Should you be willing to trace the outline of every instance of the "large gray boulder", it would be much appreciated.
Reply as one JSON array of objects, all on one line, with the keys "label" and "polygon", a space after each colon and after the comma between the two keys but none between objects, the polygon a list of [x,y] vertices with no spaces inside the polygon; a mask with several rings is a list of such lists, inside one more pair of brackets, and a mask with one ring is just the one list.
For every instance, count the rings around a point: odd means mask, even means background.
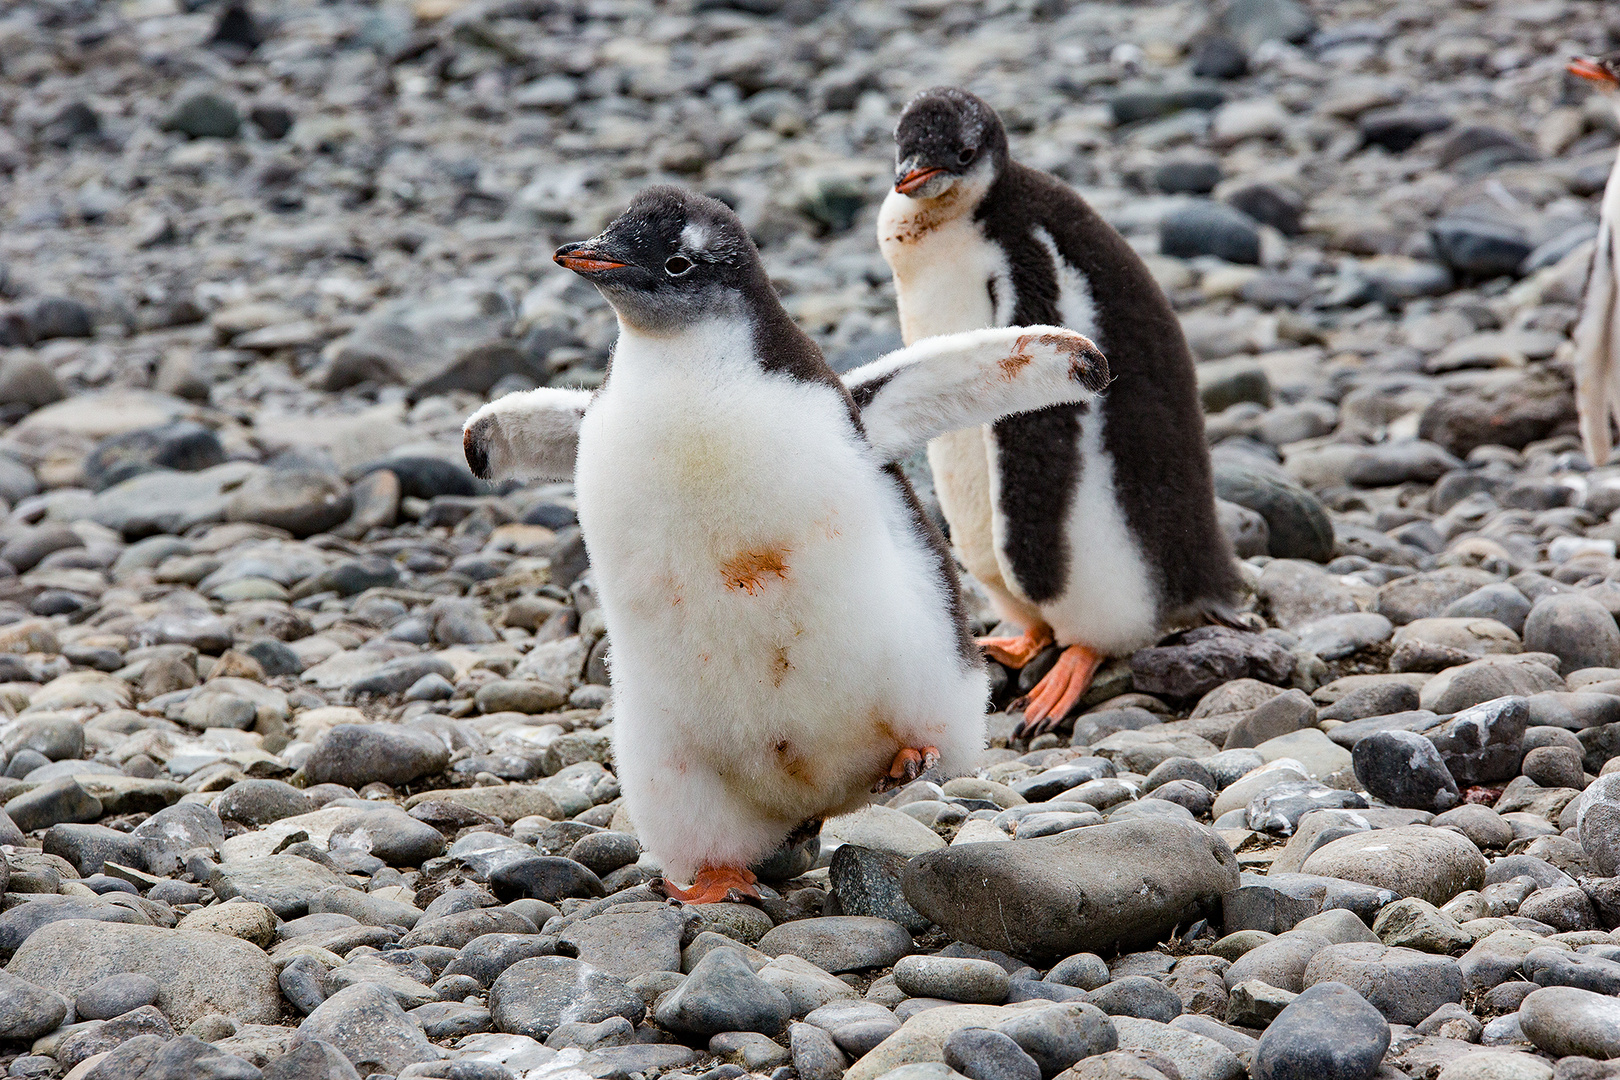
[{"label": "large gray boulder", "polygon": [[262,950],[247,941],[217,933],[80,920],[63,920],[40,928],[23,943],[6,967],[12,975],[71,999],[108,976],[127,973],[146,975],[159,983],[158,1007],[175,1027],[183,1028],[205,1014],[222,1013],[243,1023],[274,1024],[281,1019],[282,1004],[275,966]]},{"label": "large gray boulder", "polygon": [[902,878],[906,898],[917,910],[963,941],[1025,957],[1061,957],[1084,951],[1108,954],[1115,950],[1151,946],[1183,919],[1239,887],[1238,862],[1228,846],[1213,829],[1193,823],[1155,816],[1071,830],[1060,835],[1010,843],[960,845],[914,858]]}]

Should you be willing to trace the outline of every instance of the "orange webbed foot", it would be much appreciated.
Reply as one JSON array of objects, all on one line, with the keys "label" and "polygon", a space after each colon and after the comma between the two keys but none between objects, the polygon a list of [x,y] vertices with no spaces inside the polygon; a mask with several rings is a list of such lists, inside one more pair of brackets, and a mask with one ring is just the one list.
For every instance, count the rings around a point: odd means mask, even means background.
[{"label": "orange webbed foot", "polygon": [[1031,737],[1053,730],[1072,710],[1089,687],[1096,670],[1104,658],[1103,654],[1082,645],[1074,645],[1065,649],[1053,667],[1037,684],[1025,700],[1025,716],[1014,737]]},{"label": "orange webbed foot", "polygon": [[898,751],[887,774],[873,786],[872,791],[878,793],[889,791],[911,782],[938,764],[940,757],[938,749],[932,745],[918,748],[903,748]]},{"label": "orange webbed foot", "polygon": [[670,897],[689,904],[703,904],[727,902],[742,902],[748,899],[760,899],[755,875],[746,869],[734,867],[704,867],[698,872],[690,889],[682,890],[666,878],[664,882],[664,892]]},{"label": "orange webbed foot", "polygon": [[1026,665],[1053,642],[1051,629],[1043,626],[1025,630],[1019,637],[989,637],[978,639],[977,644],[992,659],[1009,667],[1020,669]]}]

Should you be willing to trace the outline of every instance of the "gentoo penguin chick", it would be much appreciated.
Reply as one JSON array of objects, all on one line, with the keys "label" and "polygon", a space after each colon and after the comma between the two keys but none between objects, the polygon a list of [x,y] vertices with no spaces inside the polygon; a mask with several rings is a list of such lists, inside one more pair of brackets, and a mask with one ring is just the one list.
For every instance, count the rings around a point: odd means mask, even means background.
[{"label": "gentoo penguin chick", "polygon": [[796,827],[861,806],[871,791],[904,782],[937,763],[950,772],[968,769],[983,745],[988,679],[963,617],[952,559],[895,463],[941,432],[1008,413],[1090,398],[1107,383],[1106,361],[1082,335],[1053,327],[980,330],[902,350],[852,373],[847,389],[782,308],[742,224],[723,204],[672,187],[650,188],[598,237],[559,248],[555,260],[593,283],[614,308],[621,328],[606,381],[595,394],[551,388],[510,395],[479,409],[464,427],[468,462],[479,477],[570,477],[612,648],[616,766],[636,832],[671,879],[695,882],[689,891],[668,884],[671,895],[698,903],[756,894],[748,866],[772,852]]},{"label": "gentoo penguin chick", "polygon": [[992,658],[1020,668],[1055,640],[1065,651],[1027,698],[1023,732],[1050,731],[1078,703],[1102,659],[1150,645],[1171,627],[1210,621],[1243,625],[1230,605],[1241,584],[1229,543],[1218,523],[1193,361],[1169,303],[1134,250],[1080,198],[1055,178],[1011,161],[1004,126],[986,102],[957,88],[924,91],[907,106],[897,124],[897,184],[880,209],[880,248],[893,273],[904,343],[979,327],[1031,324],[1062,324],[1092,336],[1107,355],[1114,381],[1098,404],[1063,405],[935,438],[927,448],[939,499],[958,555],[1004,619],[1024,627],[1022,636],[981,641]]},{"label": "gentoo penguin chick", "polygon": [[[1573,333],[1575,398],[1582,441],[1588,459],[1595,467],[1606,464],[1614,447],[1613,430],[1615,421],[1620,419],[1620,331],[1615,322],[1620,316],[1620,244],[1616,230],[1620,225],[1620,159],[1616,160],[1607,181],[1600,207],[1599,227],[1579,320]],[[1568,72],[1597,83],[1620,117],[1620,52],[1612,52],[1599,57],[1574,59],[1568,66]]]}]

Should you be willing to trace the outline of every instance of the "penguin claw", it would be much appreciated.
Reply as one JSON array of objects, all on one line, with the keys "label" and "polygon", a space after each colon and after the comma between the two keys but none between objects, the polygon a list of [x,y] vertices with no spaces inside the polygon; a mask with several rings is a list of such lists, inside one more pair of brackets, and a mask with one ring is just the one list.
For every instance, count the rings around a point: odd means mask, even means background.
[{"label": "penguin claw", "polygon": [[1019,637],[989,637],[978,639],[977,644],[990,658],[1011,668],[1021,669],[1053,642],[1052,631],[1045,626],[1027,629]]},{"label": "penguin claw", "polygon": [[1015,738],[1033,737],[1054,730],[1071,712],[1089,687],[1096,670],[1104,658],[1102,654],[1083,645],[1074,645],[1065,649],[1049,673],[1041,679],[1026,698],[1024,719],[1014,733]]},{"label": "penguin claw", "polygon": [[881,793],[895,789],[913,781],[938,764],[940,757],[939,750],[931,745],[918,748],[903,748],[897,752],[888,772],[871,789],[873,793]]},{"label": "penguin claw", "polygon": [[746,869],[731,867],[705,867],[698,872],[690,889],[683,890],[667,879],[663,879],[662,886],[666,896],[690,904],[704,904],[726,902],[741,902],[747,899],[760,899],[755,875]]}]

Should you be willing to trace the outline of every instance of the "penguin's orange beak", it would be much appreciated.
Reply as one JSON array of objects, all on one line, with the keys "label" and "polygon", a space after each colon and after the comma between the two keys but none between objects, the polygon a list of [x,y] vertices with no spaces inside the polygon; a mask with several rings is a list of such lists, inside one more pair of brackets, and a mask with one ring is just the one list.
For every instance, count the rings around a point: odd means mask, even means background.
[{"label": "penguin's orange beak", "polygon": [[1587,58],[1576,58],[1567,65],[1567,72],[1591,80],[1606,83],[1612,86],[1620,85],[1620,79],[1604,67]]},{"label": "penguin's orange beak", "polygon": [[895,192],[908,195],[919,188],[936,175],[943,172],[942,168],[934,167],[913,169],[895,183]]},{"label": "penguin's orange beak", "polygon": [[589,249],[572,249],[572,245],[553,254],[554,262],[576,273],[586,274],[620,268],[628,264],[605,258],[598,253]]}]

